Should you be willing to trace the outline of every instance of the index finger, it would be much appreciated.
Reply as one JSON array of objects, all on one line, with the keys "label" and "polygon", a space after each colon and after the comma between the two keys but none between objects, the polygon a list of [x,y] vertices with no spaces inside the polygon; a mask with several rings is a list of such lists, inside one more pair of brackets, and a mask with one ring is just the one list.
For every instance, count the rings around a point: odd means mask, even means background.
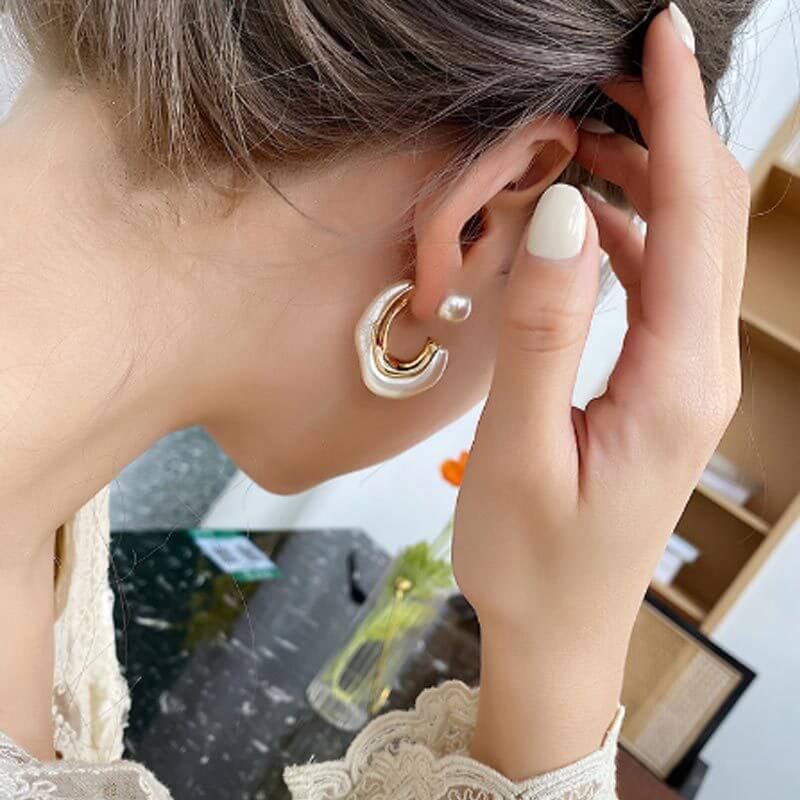
[{"label": "index finger", "polygon": [[694,39],[688,21],[673,2],[669,9],[656,17],[646,35],[643,65],[643,82],[648,101],[648,130],[650,211],[648,222],[646,268],[642,283],[642,321],[659,339],[673,341],[677,338],[688,344],[702,340],[719,330],[722,290],[720,262],[723,230],[722,219],[724,198],[719,196],[717,140],[709,119],[701,74],[693,52]]},{"label": "index finger", "polygon": [[682,201],[686,195],[703,191],[707,186],[702,166],[705,159],[700,156],[710,153],[713,131],[707,110],[705,93],[699,66],[694,54],[694,37],[685,16],[675,3],[670,3],[669,9],[656,17],[646,35],[643,59],[643,84],[647,100],[650,156],[653,200],[670,201],[677,196]]}]

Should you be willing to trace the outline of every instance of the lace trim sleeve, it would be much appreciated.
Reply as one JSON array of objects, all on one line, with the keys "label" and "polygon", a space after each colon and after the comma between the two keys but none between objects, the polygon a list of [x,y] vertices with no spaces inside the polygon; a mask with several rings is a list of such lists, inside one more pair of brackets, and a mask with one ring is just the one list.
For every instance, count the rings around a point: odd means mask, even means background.
[{"label": "lace trim sleeve", "polygon": [[98,798],[113,798],[117,800],[171,800],[169,792],[149,771],[140,765],[129,761],[119,761],[103,764],[66,760],[54,762],[42,762],[31,756],[0,731],[0,799],[5,800],[85,800]]},{"label": "lace trim sleeve", "polygon": [[408,800],[616,800],[616,750],[625,709],[620,707],[599,750],[568,766],[520,783],[510,781],[494,770],[469,757],[468,748],[476,720],[478,692],[457,681],[450,681],[421,693],[413,710],[390,712],[371,722],[355,739],[343,760],[288,768],[283,775],[295,800]]}]

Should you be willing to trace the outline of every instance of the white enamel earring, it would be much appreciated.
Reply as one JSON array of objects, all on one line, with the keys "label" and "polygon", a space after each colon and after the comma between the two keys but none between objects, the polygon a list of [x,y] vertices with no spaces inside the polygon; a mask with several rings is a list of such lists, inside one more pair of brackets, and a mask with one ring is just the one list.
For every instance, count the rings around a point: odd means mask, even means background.
[{"label": "white enamel earring", "polygon": [[410,397],[432,388],[441,378],[447,366],[448,351],[430,337],[419,354],[411,360],[405,361],[392,356],[388,350],[388,337],[392,322],[406,307],[414,287],[413,282],[406,280],[391,285],[379,294],[369,305],[360,319],[355,330],[355,341],[360,363],[362,378],[368,389],[379,396],[395,399]]}]

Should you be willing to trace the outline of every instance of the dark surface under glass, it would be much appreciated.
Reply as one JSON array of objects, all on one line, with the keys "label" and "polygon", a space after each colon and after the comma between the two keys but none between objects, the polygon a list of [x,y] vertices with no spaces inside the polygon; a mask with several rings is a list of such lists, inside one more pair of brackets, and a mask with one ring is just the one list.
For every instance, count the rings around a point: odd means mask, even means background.
[{"label": "dark surface under glass", "polygon": [[[281,775],[285,766],[341,757],[354,735],[337,730],[319,718],[307,703],[305,689],[328,657],[343,643],[364,595],[379,578],[389,559],[365,534],[350,529],[283,532],[250,532],[249,537],[277,563],[283,575],[274,580],[241,584],[213,565],[185,531],[113,533],[112,544],[117,650],[132,693],[132,710],[125,738],[126,756],[145,764],[172,792],[176,800],[278,800],[289,796]],[[405,670],[387,708],[409,708],[419,691],[452,676],[473,684],[478,680],[478,635],[473,613],[462,601],[454,600]]]}]

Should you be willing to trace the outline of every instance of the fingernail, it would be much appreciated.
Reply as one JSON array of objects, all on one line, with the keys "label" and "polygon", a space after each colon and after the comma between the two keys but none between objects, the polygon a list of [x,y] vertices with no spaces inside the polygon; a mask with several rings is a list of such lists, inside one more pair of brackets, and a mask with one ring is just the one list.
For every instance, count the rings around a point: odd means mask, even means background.
[{"label": "fingernail", "polygon": [[448,322],[457,323],[465,321],[471,315],[472,305],[471,300],[468,296],[460,294],[453,293],[446,296],[437,308],[437,316],[441,319]]},{"label": "fingernail", "polygon": [[574,258],[581,252],[586,234],[586,217],[585,204],[580,192],[574,186],[559,183],[551,186],[543,193],[532,216],[527,235],[526,248],[531,255],[539,258],[558,261]]},{"label": "fingernail", "polygon": [[675,2],[670,2],[669,7],[669,13],[674,28],[679,37],[690,51],[695,54],[695,37],[691,25],[683,12]]},{"label": "fingernail", "polygon": [[607,201],[605,197],[598,191],[592,187],[586,184],[582,184],[580,188],[581,192],[586,196],[600,203],[606,203]]},{"label": "fingernail", "polygon": [[601,135],[605,135],[614,133],[614,129],[602,121],[592,117],[586,117],[580,124],[580,129],[587,132]]}]

